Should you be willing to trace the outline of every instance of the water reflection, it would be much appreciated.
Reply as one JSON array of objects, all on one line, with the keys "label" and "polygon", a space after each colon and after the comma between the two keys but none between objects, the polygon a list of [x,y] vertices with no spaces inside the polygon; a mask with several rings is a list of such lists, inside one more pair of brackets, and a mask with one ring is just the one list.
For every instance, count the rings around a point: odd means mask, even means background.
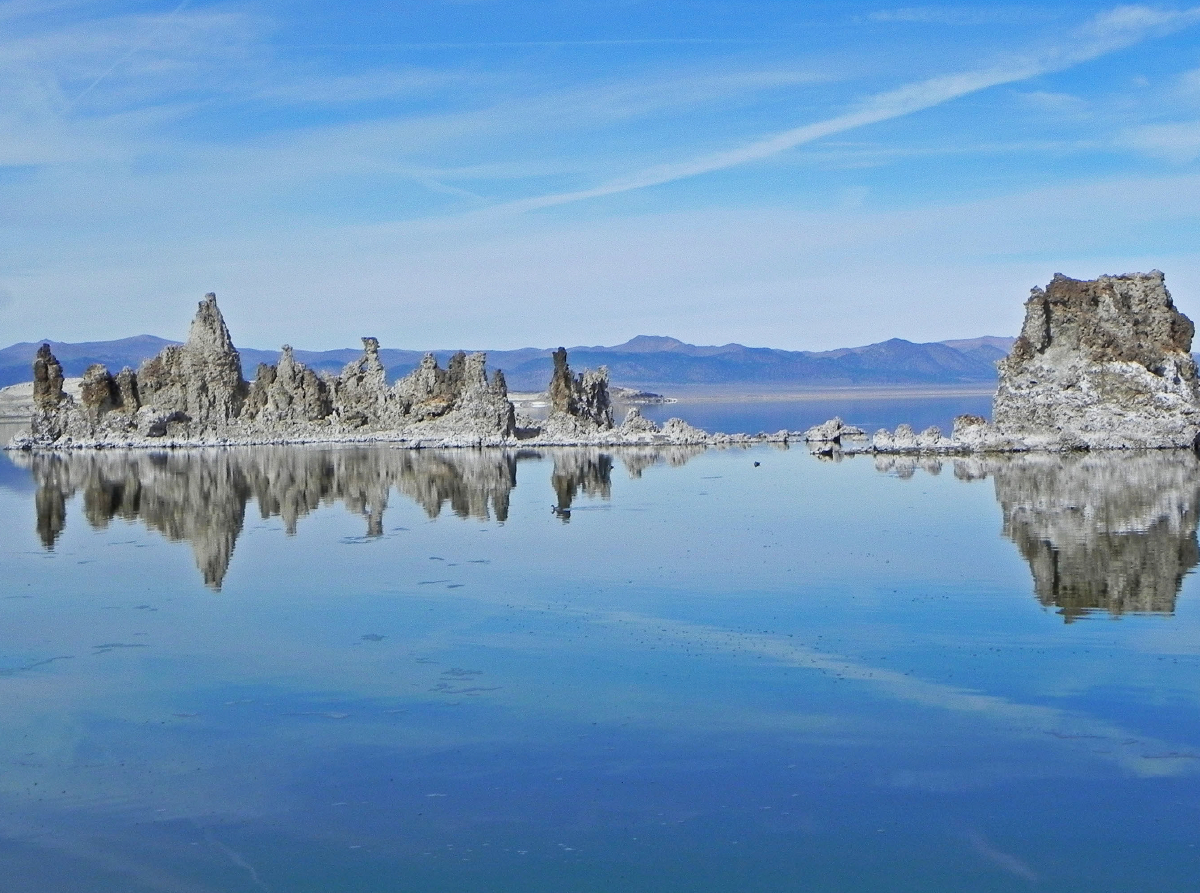
[{"label": "water reflection", "polygon": [[1183,578],[1200,562],[1197,540],[1197,508],[1200,501],[1200,463],[1191,451],[1125,455],[1027,456],[992,464],[996,493],[1003,511],[1005,535],[1014,542],[1032,569],[1037,597],[1043,605],[1056,607],[1068,622],[1090,611],[1103,610],[1115,615],[1126,613],[1172,613]]},{"label": "water reflection", "polygon": [[430,518],[438,518],[446,508],[458,518],[505,522],[509,517],[511,491],[516,487],[520,461],[552,459],[551,485],[556,498],[555,511],[565,522],[580,492],[589,497],[609,499],[615,454],[631,477],[639,477],[645,468],[663,461],[678,466],[703,450],[685,447],[624,449],[612,454],[596,449],[515,450],[401,450],[386,448],[323,448],[265,447],[259,448],[162,452],[111,452],[68,454],[16,454],[12,460],[29,471],[34,482],[38,533],[44,547],[52,550],[67,523],[67,502],[81,493],[84,515],[92,528],[105,528],[112,519],[137,520],[171,540],[189,542],[206,585],[219,590],[227,572],[237,538],[243,528],[247,503],[254,499],[262,518],[280,517],[288,534],[294,534],[299,520],[323,505],[340,504],[365,519],[367,537],[381,537],[389,497],[394,489],[421,506]]},{"label": "water reflection", "polygon": [[[1015,544],[1032,571],[1036,596],[1043,605],[1056,608],[1068,623],[1090,612],[1105,611],[1115,616],[1130,613],[1173,613],[1183,579],[1200,561],[1200,547],[1197,543],[1197,512],[1200,505],[1200,460],[1190,450],[1136,453],[1025,455],[953,460],[955,478],[968,482],[992,478],[1003,516],[1003,535]],[[936,475],[942,468],[941,460],[880,456],[876,461],[877,470],[908,479],[920,468]]]}]

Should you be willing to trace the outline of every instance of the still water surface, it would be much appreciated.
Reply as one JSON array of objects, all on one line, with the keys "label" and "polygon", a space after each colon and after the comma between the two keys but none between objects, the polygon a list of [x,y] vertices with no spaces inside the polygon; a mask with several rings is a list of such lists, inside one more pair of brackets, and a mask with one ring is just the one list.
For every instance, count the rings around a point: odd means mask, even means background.
[{"label": "still water surface", "polygon": [[0,868],[10,891],[1156,891],[1193,889],[1200,867],[1200,604],[1195,580],[1200,464],[1192,453],[967,461],[818,461],[800,449],[688,450],[401,451],[382,447],[0,457]]}]

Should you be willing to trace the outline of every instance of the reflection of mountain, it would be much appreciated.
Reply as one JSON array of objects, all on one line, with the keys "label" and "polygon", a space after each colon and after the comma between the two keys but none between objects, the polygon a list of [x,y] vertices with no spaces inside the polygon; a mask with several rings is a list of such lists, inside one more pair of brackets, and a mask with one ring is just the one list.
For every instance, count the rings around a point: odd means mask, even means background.
[{"label": "reflection of mountain", "polygon": [[1200,507],[1200,460],[1190,451],[1119,454],[1029,455],[988,462],[1004,517],[1004,531],[1031,566],[1038,598],[1046,606],[1057,606],[1068,622],[1092,610],[1106,610],[1115,615],[1130,612],[1171,613],[1184,576],[1200,562],[1200,548],[1197,544],[1197,512]]},{"label": "reflection of mountain", "polygon": [[[368,536],[381,536],[388,497],[394,488],[420,505],[431,519],[439,516],[445,506],[459,518],[507,521],[518,461],[542,459],[540,452],[493,450],[402,450],[386,447],[344,448],[263,447],[161,452],[116,452],[13,454],[14,462],[27,468],[34,480],[38,532],[44,546],[51,550],[65,526],[68,500],[81,493],[85,517],[93,527],[104,528],[114,517],[141,522],[172,540],[190,542],[206,585],[220,589],[250,500],[256,500],[262,518],[280,516],[289,535],[295,532],[298,520],[324,504],[340,503],[366,519]],[[560,504],[567,508],[579,492],[607,498],[611,488],[612,455],[595,449],[554,449],[552,483]],[[637,471],[666,457],[638,448],[636,462]],[[684,462],[669,448],[671,464]]]}]

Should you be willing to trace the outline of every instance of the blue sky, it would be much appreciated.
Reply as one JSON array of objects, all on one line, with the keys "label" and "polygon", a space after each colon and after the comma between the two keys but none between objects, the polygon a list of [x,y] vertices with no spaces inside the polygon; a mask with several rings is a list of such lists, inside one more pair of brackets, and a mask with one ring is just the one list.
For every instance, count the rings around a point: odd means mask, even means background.
[{"label": "blue sky", "polygon": [[1200,7],[1087,3],[902,5],[866,2],[365,2],[100,2],[0,0],[0,340],[92,340],[147,332],[180,338],[201,295],[215,290],[238,343],[248,346],[350,347],[365,333],[395,347],[509,347],[615,343],[637,334],[670,334],[694,342],[820,349],[898,337],[920,340],[1016,333],[1028,289],[1059,271],[1079,278],[1160,267],[1181,309],[1200,319]]}]

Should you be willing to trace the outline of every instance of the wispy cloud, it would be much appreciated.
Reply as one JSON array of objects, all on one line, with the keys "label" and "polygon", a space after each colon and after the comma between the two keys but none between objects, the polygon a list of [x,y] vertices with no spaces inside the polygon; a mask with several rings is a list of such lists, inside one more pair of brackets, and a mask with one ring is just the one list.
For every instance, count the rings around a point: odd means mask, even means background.
[{"label": "wispy cloud", "polygon": [[991,25],[1029,19],[1034,16],[1041,17],[1038,12],[1027,7],[1004,7],[992,6],[974,7],[963,5],[953,6],[945,5],[937,6],[927,5],[894,8],[889,10],[877,10],[867,14],[866,19],[873,22],[886,23],[964,26]]},{"label": "wispy cloud", "polygon": [[1118,146],[1140,152],[1178,164],[1185,164],[1200,158],[1200,121],[1185,121],[1141,126],[1127,130],[1118,136],[1117,142]]},{"label": "wispy cloud", "polygon": [[506,204],[504,210],[521,211],[540,209],[652,187],[768,159],[796,147],[865,126],[907,116],[993,87],[1020,82],[1073,67],[1131,46],[1157,35],[1181,29],[1200,21],[1200,8],[1179,12],[1163,12],[1143,7],[1120,7],[1100,15],[1071,35],[1066,43],[1034,55],[987,68],[934,77],[870,96],[853,110],[831,118],[787,130],[740,147],[684,161],[657,165],[594,187],[531,198]]}]

